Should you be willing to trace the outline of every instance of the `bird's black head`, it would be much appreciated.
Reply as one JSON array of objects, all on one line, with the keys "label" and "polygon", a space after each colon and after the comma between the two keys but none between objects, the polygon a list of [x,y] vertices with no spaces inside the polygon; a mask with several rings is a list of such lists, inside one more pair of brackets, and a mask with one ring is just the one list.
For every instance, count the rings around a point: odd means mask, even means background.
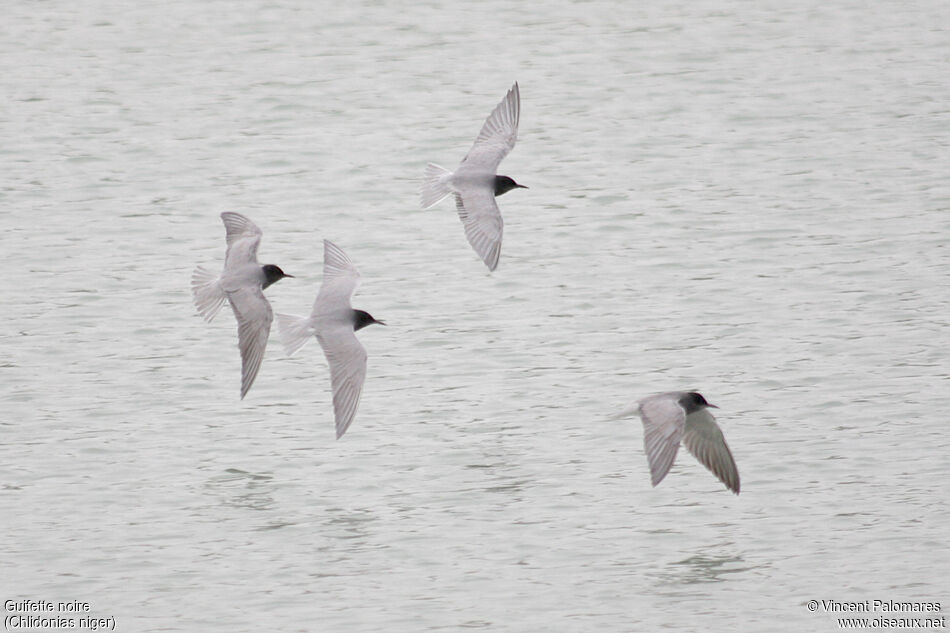
[{"label": "bird's black head", "polygon": [[500,176],[496,175],[494,179],[494,195],[499,196],[515,188],[529,188],[515,182],[512,178],[505,176]]},{"label": "bird's black head", "polygon": [[276,265],[268,264],[261,267],[265,277],[264,283],[262,285],[262,289],[264,289],[276,282],[285,277],[293,277],[293,276],[285,273]]},{"label": "bird's black head", "polygon": [[706,408],[719,408],[707,402],[703,395],[697,392],[688,392],[680,399],[680,403],[684,408],[688,414]]},{"label": "bird's black head", "polygon": [[377,320],[365,311],[353,309],[354,331],[357,331],[369,325],[374,324],[386,325],[384,321]]}]

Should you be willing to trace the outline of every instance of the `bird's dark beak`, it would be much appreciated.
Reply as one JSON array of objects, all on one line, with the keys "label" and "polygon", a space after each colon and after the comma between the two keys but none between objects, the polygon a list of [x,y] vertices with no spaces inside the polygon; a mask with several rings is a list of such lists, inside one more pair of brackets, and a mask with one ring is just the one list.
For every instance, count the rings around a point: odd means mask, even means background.
[{"label": "bird's dark beak", "polygon": [[719,407],[716,405],[707,403],[707,407],[710,408],[714,408],[718,409]]},{"label": "bird's dark beak", "polygon": [[516,184],[516,187],[519,188],[523,188],[528,189],[529,187],[524,185],[518,184]]},{"label": "bird's dark beak", "polygon": [[292,275],[284,273],[284,277],[294,278],[294,275]]},{"label": "bird's dark beak", "polygon": [[385,325],[383,326],[387,325],[384,321],[380,320],[375,320],[374,321],[376,324]]}]

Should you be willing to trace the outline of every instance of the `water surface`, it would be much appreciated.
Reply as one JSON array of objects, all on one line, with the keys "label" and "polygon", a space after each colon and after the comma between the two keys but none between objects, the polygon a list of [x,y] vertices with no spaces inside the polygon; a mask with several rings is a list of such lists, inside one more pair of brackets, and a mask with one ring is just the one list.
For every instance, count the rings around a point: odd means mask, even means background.
[{"label": "water surface", "polygon": [[[947,431],[950,189],[946,179],[950,42],[947,4],[693,2],[645,7],[607,2],[554,2],[531,8],[491,0],[476,4],[316,3],[248,0],[173,4],[14,2],[7,9],[0,38],[5,105],[0,111],[0,247],[6,258],[0,387],[4,409],[0,455],[0,599],[85,600],[123,631],[436,631],[837,630],[831,614],[808,612],[807,600],[947,600]],[[264,229],[260,258],[298,276],[267,289],[275,311],[306,312],[320,283],[323,237],[344,247],[364,275],[354,303],[390,324],[359,332],[371,361],[358,417],[343,440],[334,441],[328,373],[317,344],[288,360],[274,337],[255,385],[243,402],[233,317],[225,311],[209,326],[194,314],[188,285],[194,265],[218,266],[224,257],[222,210],[244,212]],[[490,275],[468,246],[451,203],[420,211],[416,191],[426,161],[452,166],[466,153],[482,122],[515,79],[523,98],[519,143],[501,170],[530,187],[499,198],[506,225],[501,265]],[[743,480],[735,498],[685,452],[661,487],[651,489],[639,421],[606,419],[644,394],[698,388],[714,403]]]}]

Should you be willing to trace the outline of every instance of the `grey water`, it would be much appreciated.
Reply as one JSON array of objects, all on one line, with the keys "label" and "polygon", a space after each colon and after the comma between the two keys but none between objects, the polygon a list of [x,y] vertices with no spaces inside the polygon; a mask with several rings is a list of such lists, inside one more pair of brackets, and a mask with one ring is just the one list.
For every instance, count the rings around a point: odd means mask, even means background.
[{"label": "grey water", "polygon": [[[121,631],[745,631],[838,630],[833,613],[809,611],[808,600],[948,601],[950,322],[950,5],[944,2],[870,3],[849,1],[638,3],[563,0],[541,3],[222,1],[158,3],[13,0],[0,20],[0,250],[4,255],[0,350],[0,600],[82,600]],[[188,285],[192,268],[223,263],[225,209],[246,214],[265,231],[259,258],[297,276],[267,289],[275,312],[307,313],[320,283],[324,237],[344,247],[364,276],[353,303],[389,324],[358,334],[370,355],[358,417],[343,440],[335,441],[327,364],[315,343],[287,359],[274,330],[260,374],[242,402],[235,322],[227,309],[210,325],[195,314]],[[416,192],[426,161],[451,165],[466,153],[488,113],[517,79],[523,96],[519,142],[500,170],[528,187],[498,199],[506,224],[500,267],[490,275],[469,247],[451,202],[420,211]],[[660,486],[651,489],[639,420],[607,420],[639,397],[676,389],[698,389],[720,408],[716,413],[742,475],[742,495],[734,496],[685,452]]]}]

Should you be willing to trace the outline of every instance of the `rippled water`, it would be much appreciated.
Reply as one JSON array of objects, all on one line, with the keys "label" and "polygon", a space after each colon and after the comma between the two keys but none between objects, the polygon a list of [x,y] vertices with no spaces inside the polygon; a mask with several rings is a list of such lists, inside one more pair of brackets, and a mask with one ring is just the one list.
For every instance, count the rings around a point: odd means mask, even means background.
[{"label": "rippled water", "polygon": [[[335,3],[250,0],[172,4],[12,2],[0,27],[4,105],[0,110],[0,248],[5,256],[0,392],[4,406],[0,452],[0,599],[83,600],[123,631],[432,631],[838,630],[831,614],[807,610],[808,599],[948,600],[947,402],[950,391],[950,186],[948,178],[950,10],[944,2],[879,3],[701,2],[644,7],[610,2]],[[320,283],[323,237],[344,247],[364,274],[354,303],[390,324],[359,332],[371,359],[359,415],[344,440],[334,441],[327,367],[315,343],[288,360],[274,340],[252,392],[241,402],[234,319],[226,312],[209,326],[193,313],[188,282],[194,265],[218,266],[224,256],[221,210],[245,212],[265,230],[260,258],[298,276],[267,290],[276,311],[306,312]],[[482,122],[515,79],[522,89],[521,139],[501,170],[531,187],[500,198],[507,229],[500,268],[490,275],[468,246],[451,204],[418,210],[416,188],[427,160],[451,166],[465,154]],[[661,487],[651,489],[638,420],[607,421],[608,416],[649,392],[698,387],[713,402],[742,474],[743,494],[735,498],[685,452]]]}]

